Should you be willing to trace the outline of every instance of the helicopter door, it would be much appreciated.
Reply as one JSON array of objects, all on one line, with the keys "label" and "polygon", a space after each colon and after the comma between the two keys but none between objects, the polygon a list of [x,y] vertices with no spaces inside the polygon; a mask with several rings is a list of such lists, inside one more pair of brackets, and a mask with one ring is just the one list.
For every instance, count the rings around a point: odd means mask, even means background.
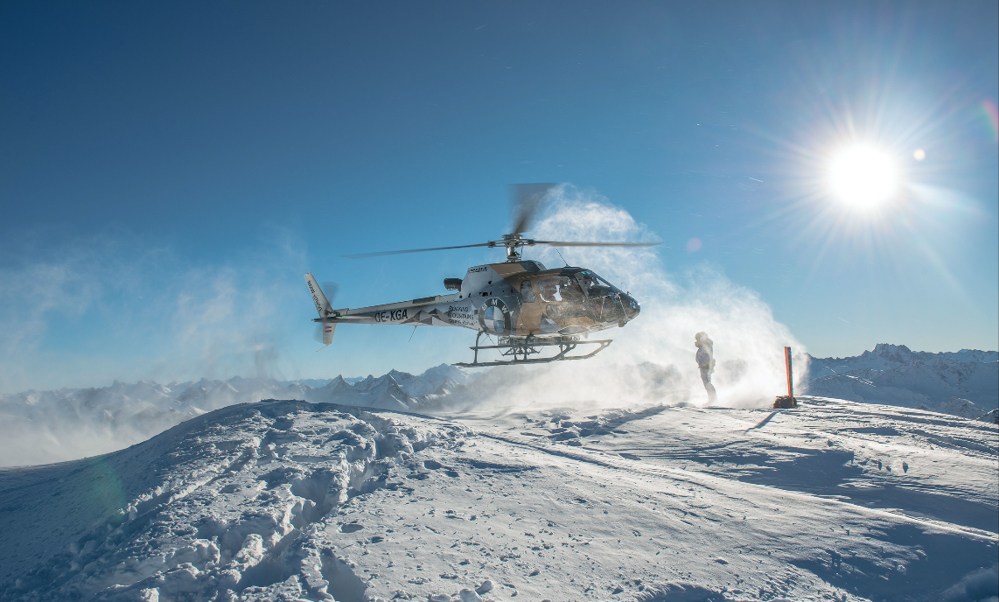
[{"label": "helicopter door", "polygon": [[529,280],[524,280],[521,284],[520,290],[521,294],[522,302],[527,303],[531,303],[535,302],[535,297],[531,281]]},{"label": "helicopter door", "polygon": [[528,278],[521,282],[520,288],[521,308],[519,314],[517,326],[517,335],[522,336],[526,336],[530,334],[538,334],[541,317],[541,309],[542,304],[537,302],[532,282]]}]

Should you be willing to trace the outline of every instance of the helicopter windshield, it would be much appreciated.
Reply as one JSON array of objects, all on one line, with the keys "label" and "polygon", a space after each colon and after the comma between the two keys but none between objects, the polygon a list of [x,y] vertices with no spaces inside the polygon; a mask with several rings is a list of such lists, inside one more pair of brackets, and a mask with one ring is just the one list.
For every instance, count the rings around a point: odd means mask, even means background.
[{"label": "helicopter windshield", "polygon": [[578,283],[573,279],[568,276],[549,276],[538,281],[538,291],[542,300],[546,302],[558,302],[562,301],[575,302],[580,302],[584,299],[584,295]]},{"label": "helicopter windshield", "polygon": [[589,297],[594,297],[603,296],[612,293],[620,293],[621,291],[611,284],[591,271],[584,270],[576,274],[576,279]]}]

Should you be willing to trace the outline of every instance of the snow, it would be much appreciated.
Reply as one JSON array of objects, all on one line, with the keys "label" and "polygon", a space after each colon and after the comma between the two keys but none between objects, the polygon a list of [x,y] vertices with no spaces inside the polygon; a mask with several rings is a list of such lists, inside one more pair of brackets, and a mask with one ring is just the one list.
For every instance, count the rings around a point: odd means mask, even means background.
[{"label": "snow", "polygon": [[[999,595],[999,431],[996,414],[999,398],[996,352],[921,353],[900,345],[880,345],[854,358],[813,358],[798,409],[770,410],[771,397],[740,401],[740,408],[701,407],[703,391],[687,389],[677,366],[646,363],[586,375],[607,382],[595,387],[575,372],[507,368],[475,373],[442,364],[417,376],[394,370],[381,376],[293,381],[253,378],[166,384],[147,382],[0,396],[0,500],[0,600],[439,600],[634,600],[639,602],[697,600],[996,600]],[[62,464],[14,468],[56,459]]]},{"label": "snow", "polygon": [[988,413],[982,408],[969,400],[956,397],[951,397],[948,401],[939,405],[936,409],[938,412],[969,418],[973,418],[977,419],[985,417]]},{"label": "snow", "polygon": [[179,423],[209,411],[239,403],[255,402],[267,398],[302,399],[319,402],[330,401],[367,407],[412,410],[473,382],[476,376],[449,365],[440,365],[416,376],[396,371],[380,377],[346,379],[340,376],[328,381],[310,381],[323,386],[315,387],[300,381],[280,381],[264,378],[235,378],[225,381],[202,379],[196,382],[161,384],[141,381],[132,385],[116,381],[109,387],[36,392],[30,391],[0,397],[0,467],[61,461],[113,451],[145,440]]},{"label": "snow", "polygon": [[[634,366],[613,366],[596,375],[585,369],[582,375],[593,381],[609,375],[607,390],[595,390],[582,381],[580,373],[562,372],[557,378],[545,369],[519,371],[508,367],[487,371],[469,371],[443,364],[416,375],[393,370],[383,376],[285,381],[263,378],[235,378],[225,381],[202,379],[197,382],[160,384],[143,381],[133,384],[114,382],[110,387],[21,393],[0,396],[0,467],[61,461],[110,452],[147,439],[190,418],[218,408],[270,398],[293,399],[408,411],[424,411],[466,403],[476,404],[489,397],[521,396],[543,387],[567,403],[576,397],[603,396],[627,399],[633,403],[651,400],[672,404],[697,402],[699,379],[691,386],[677,366],[647,362]],[[853,358],[810,358],[810,367],[797,366],[797,391],[841,399],[927,409],[974,419],[993,420],[985,414],[999,407],[999,352],[966,350],[955,353],[914,353],[903,345],[880,345]],[[738,361],[721,361],[715,380],[723,400],[745,368]],[[758,396],[741,405],[767,405]]]},{"label": "snow", "polygon": [[[808,393],[857,401],[916,407],[923,407],[976,419],[988,411],[999,407],[999,352],[993,351],[963,350],[955,353],[937,353],[913,352],[904,345],[877,344],[873,351],[866,351],[859,356],[844,358],[809,358],[809,382],[807,386]],[[951,403],[952,397],[966,402],[966,407]]]},{"label": "snow", "polygon": [[[471,406],[462,411],[440,409],[432,416],[308,401],[267,401],[229,406],[192,418],[140,444],[103,456],[48,466],[0,469],[0,600],[441,600],[633,600],[642,602],[696,600],[983,600],[999,596],[999,426],[923,410],[805,396],[796,410],[705,408],[644,402],[621,410],[578,404],[568,408]],[[369,386],[401,386],[399,377],[389,379]]]}]

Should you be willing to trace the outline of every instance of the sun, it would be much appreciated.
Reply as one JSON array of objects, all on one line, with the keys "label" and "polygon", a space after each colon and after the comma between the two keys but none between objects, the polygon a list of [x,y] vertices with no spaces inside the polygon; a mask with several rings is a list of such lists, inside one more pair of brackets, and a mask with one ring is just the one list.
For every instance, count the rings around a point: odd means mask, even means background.
[{"label": "sun", "polygon": [[846,205],[859,210],[873,210],[892,197],[898,188],[898,173],[895,163],[889,154],[869,144],[858,144],[840,150],[833,158],[829,166],[829,183],[835,196]]}]

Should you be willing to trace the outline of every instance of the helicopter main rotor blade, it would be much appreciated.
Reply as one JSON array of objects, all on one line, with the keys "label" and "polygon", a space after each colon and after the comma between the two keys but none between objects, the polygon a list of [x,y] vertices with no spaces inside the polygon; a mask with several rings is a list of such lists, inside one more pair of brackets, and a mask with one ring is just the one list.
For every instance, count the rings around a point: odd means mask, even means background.
[{"label": "helicopter main rotor blade", "polygon": [[404,254],[433,251],[481,247],[491,247],[496,246],[496,243],[491,242],[487,243],[483,243],[467,245],[432,248],[415,249],[377,252],[347,255],[343,255],[342,257],[354,259],[367,258],[381,256]]},{"label": "helicopter main rotor blade", "polygon": [[534,183],[532,184],[517,184],[511,186],[514,208],[514,222],[512,234],[519,234],[526,231],[533,217],[543,200],[552,188],[559,185],[555,183]]},{"label": "helicopter main rotor blade", "polygon": [[664,243],[658,242],[651,243],[633,242],[570,242],[550,241],[526,240],[525,245],[537,245],[560,246],[564,247],[573,246],[608,247],[612,246],[627,247],[640,247],[657,246]]}]

